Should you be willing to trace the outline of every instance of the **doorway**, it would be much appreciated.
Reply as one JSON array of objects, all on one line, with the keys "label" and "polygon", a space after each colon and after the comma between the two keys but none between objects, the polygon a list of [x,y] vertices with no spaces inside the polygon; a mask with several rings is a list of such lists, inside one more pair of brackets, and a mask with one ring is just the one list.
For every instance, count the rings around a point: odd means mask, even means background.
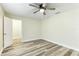
[{"label": "doorway", "polygon": [[4,17],[4,48],[5,48],[11,45],[15,45],[15,43],[20,42],[22,38],[22,21],[20,20],[13,19],[6,17]]}]

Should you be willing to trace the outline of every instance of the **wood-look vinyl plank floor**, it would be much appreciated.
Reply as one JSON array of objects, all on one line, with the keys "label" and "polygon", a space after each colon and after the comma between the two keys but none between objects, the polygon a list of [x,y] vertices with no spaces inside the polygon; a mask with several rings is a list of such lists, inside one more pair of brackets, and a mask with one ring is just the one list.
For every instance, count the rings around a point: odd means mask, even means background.
[{"label": "wood-look vinyl plank floor", "polygon": [[54,43],[52,43],[48,41],[41,39],[37,39],[39,40],[34,40],[26,42],[23,42],[19,45],[14,47],[13,45],[12,47],[12,45],[6,48],[5,47],[1,55],[4,56],[79,56],[79,51],[77,51],[64,47]]}]

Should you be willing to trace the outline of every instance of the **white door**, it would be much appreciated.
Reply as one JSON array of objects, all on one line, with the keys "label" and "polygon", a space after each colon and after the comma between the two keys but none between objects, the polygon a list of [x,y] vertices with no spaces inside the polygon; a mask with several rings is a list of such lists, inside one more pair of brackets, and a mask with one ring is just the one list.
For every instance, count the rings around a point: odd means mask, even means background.
[{"label": "white door", "polygon": [[4,17],[4,48],[5,48],[11,45],[12,43],[12,20],[10,18],[6,17]]},{"label": "white door", "polygon": [[1,54],[3,47],[3,16],[0,16],[0,54]]}]

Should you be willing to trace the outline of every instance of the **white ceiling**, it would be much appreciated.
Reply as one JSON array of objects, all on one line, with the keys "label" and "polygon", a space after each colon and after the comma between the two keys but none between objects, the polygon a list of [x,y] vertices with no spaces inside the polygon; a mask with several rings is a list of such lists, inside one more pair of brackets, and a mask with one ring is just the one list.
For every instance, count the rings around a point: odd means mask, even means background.
[{"label": "white ceiling", "polygon": [[3,9],[7,15],[16,16],[25,17],[37,19],[42,19],[50,17],[57,14],[54,13],[58,12],[63,13],[63,12],[67,12],[67,11],[79,8],[79,3],[49,3],[48,6],[52,8],[53,7],[57,8],[56,9],[55,11],[51,10],[47,10],[46,13],[48,15],[41,15],[43,14],[39,12],[35,14],[32,13],[38,9],[35,8],[28,5],[30,4],[26,3],[2,3],[1,5]]}]

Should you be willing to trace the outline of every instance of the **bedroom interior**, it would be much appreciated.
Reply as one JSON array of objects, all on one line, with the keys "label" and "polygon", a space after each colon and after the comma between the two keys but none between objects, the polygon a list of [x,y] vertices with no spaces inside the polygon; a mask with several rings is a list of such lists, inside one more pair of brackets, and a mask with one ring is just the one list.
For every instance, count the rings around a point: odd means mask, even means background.
[{"label": "bedroom interior", "polygon": [[78,47],[79,43],[79,3],[12,3],[14,4],[8,3],[0,3],[0,55],[3,56],[79,56],[79,45]]}]

